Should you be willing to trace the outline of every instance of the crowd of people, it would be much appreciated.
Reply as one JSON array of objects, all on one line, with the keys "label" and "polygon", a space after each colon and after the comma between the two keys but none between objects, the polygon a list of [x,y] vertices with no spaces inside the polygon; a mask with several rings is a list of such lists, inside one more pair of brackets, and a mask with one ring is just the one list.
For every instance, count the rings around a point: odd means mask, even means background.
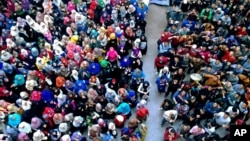
[{"label": "crowd of people", "polygon": [[[155,59],[155,66],[158,76],[156,83],[159,93],[163,93],[167,97],[163,102],[160,108],[163,112],[163,116],[161,126],[167,126],[164,135],[164,141],[173,141],[181,138],[186,140],[205,141],[211,141],[230,140],[230,125],[244,125],[248,124],[249,117],[250,95],[250,30],[249,24],[250,20],[250,0],[172,0],[166,12],[168,23],[158,42],[158,54]],[[173,126],[178,118],[183,121],[181,125],[177,127]],[[218,134],[218,127],[227,132],[226,135]],[[190,80],[186,78],[190,75]]]},{"label": "crowd of people", "polygon": [[132,141],[145,141],[147,130],[145,122],[149,112],[146,106],[149,94],[150,84],[146,79],[142,69],[143,63],[141,59],[147,52],[147,38],[145,34],[146,23],[145,18],[149,6],[141,0],[92,0],[88,1],[76,0],[0,0],[0,7],[0,121],[0,140],[5,141],[84,141],[88,140],[99,141],[113,141],[117,140]]}]

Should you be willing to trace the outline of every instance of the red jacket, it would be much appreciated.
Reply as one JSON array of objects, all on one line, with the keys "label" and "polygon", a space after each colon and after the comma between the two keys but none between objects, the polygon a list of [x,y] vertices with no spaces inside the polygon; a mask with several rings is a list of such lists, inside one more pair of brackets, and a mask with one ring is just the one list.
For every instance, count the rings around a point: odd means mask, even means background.
[{"label": "red jacket", "polygon": [[234,63],[236,60],[237,59],[233,56],[228,55],[231,53],[229,51],[225,51],[225,53],[223,57],[222,56],[222,61],[226,61],[232,63]]},{"label": "red jacket", "polygon": [[163,57],[163,55],[161,60],[160,57],[156,57],[155,62],[154,63],[156,67],[162,67],[162,68],[168,64],[168,58],[167,57]]},{"label": "red jacket", "polygon": [[5,86],[1,86],[0,89],[0,99],[2,97],[6,97],[10,96],[10,92],[7,90]]},{"label": "red jacket", "polygon": [[168,130],[167,128],[164,134],[164,141],[176,141],[179,136],[177,132],[175,132],[173,137],[170,139],[170,135],[169,137],[170,134]]}]

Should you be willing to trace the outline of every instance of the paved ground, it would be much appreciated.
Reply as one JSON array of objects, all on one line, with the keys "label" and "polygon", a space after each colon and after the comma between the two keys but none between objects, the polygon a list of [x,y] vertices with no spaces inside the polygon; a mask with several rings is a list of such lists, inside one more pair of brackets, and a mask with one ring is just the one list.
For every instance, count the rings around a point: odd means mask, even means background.
[{"label": "paved ground", "polygon": [[164,98],[164,96],[157,93],[157,89],[155,84],[156,74],[155,76],[154,64],[154,58],[156,57],[157,53],[157,49],[156,42],[159,38],[166,25],[167,22],[165,17],[166,7],[162,6],[150,5],[148,14],[147,15],[147,24],[146,33],[148,40],[148,50],[147,54],[143,59],[144,64],[143,69],[146,75],[146,80],[148,80],[152,85],[149,101],[147,107],[149,108],[150,114],[150,115],[147,120],[148,131],[148,135],[147,136],[146,141],[162,141],[163,139],[163,134],[164,130],[165,129],[160,126],[160,122],[162,117],[162,113],[159,109],[160,105]]}]

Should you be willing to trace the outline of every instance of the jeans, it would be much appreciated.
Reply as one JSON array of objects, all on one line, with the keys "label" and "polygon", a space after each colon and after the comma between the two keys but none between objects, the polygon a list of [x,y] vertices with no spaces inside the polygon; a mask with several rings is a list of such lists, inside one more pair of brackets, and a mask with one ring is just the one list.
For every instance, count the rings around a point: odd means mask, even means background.
[{"label": "jeans", "polygon": [[[167,121],[164,117],[161,122],[161,126],[165,126],[164,125]],[[172,122],[168,122],[172,125],[174,124]]]}]

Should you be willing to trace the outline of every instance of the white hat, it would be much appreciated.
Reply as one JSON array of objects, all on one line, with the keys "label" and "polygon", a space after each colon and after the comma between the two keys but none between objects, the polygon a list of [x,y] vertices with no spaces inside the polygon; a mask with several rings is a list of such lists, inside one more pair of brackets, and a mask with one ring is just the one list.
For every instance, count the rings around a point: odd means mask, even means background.
[{"label": "white hat", "polygon": [[63,133],[68,131],[69,127],[67,123],[60,123],[59,126],[59,131]]},{"label": "white hat", "polygon": [[144,99],[143,98],[140,102],[141,105],[146,105],[147,101]]},{"label": "white hat", "polygon": [[41,130],[37,130],[33,135],[33,141],[38,141],[47,140],[47,138]]},{"label": "white hat", "polygon": [[29,97],[29,94],[27,92],[23,91],[20,93],[20,97],[23,99],[25,99]]},{"label": "white hat", "polygon": [[69,135],[67,134],[66,134],[62,136],[60,140],[61,141],[71,141],[71,139]]},{"label": "white hat", "polygon": [[25,122],[21,122],[18,126],[18,131],[20,132],[27,133],[27,134],[31,132],[31,125],[29,123]]},{"label": "white hat", "polygon": [[84,120],[83,117],[79,116],[75,116],[77,117],[74,117],[73,123],[72,123],[74,127],[78,127],[82,124]]},{"label": "white hat", "polygon": [[111,130],[115,130],[116,128],[115,124],[112,122],[111,121],[108,125],[108,128]]},{"label": "white hat", "polygon": [[24,111],[31,109],[32,102],[28,100],[22,100],[21,102],[21,106]]}]

